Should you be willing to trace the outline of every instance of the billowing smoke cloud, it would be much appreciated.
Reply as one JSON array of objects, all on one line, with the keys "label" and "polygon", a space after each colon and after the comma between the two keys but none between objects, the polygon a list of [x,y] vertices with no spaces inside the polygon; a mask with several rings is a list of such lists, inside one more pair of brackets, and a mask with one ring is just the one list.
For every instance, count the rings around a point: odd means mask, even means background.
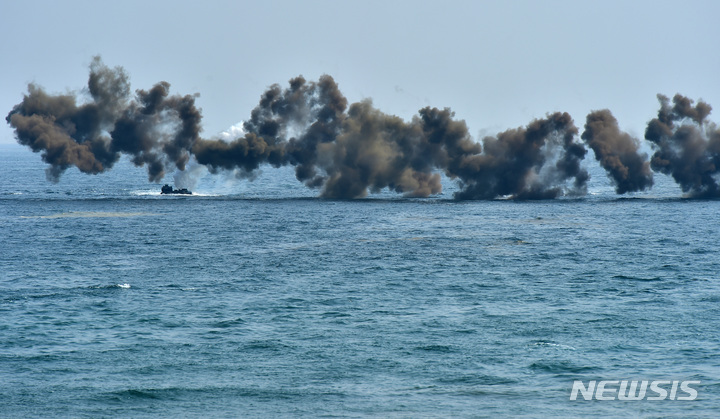
[{"label": "billowing smoke cloud", "polygon": [[[579,166],[586,153],[584,146],[574,141],[577,131],[572,119],[567,113],[554,113],[545,118],[533,121],[528,127],[509,130],[495,136],[483,138],[483,152],[479,145],[472,146],[465,129],[462,141],[453,140],[462,132],[456,128],[447,134],[451,137],[446,148],[450,151],[446,174],[452,177],[460,177],[462,189],[454,195],[459,199],[490,199],[506,196],[517,199],[548,199],[557,197],[564,193],[563,186],[570,178],[575,180],[567,192],[581,194],[585,192],[586,181],[589,177],[586,171]],[[424,115],[424,120],[431,120]]]},{"label": "billowing smoke cloud", "polygon": [[22,102],[14,107],[6,119],[15,129],[18,142],[29,147],[35,152],[42,152],[42,159],[51,165],[47,170],[48,178],[56,182],[61,174],[71,165],[86,173],[96,174],[110,169],[119,157],[118,152],[114,151],[106,134],[127,104],[130,88],[127,76],[122,69],[112,70],[104,66],[97,57],[92,64],[87,88],[91,101],[78,107],[74,96],[66,95],[50,96],[41,88],[33,84],[29,85],[27,94]]},{"label": "billowing smoke cloud", "polygon": [[352,104],[348,109],[347,102],[332,77],[325,75],[316,82],[308,82],[301,77],[290,80],[290,87],[284,90],[278,85],[271,86],[262,96],[259,105],[251,112],[251,117],[244,125],[245,135],[229,143],[217,140],[201,140],[193,150],[199,162],[215,169],[240,169],[247,172],[255,170],[264,162],[276,166],[291,164],[295,166],[296,178],[310,187],[322,189],[322,196],[332,198],[353,198],[365,196],[368,191],[376,192],[386,187],[397,192],[412,196],[426,196],[440,192],[440,177],[428,163],[419,165],[412,161],[424,136],[418,121],[408,124],[399,118],[387,115],[375,109],[369,101]]},{"label": "billowing smoke cloud", "polygon": [[[315,82],[299,77],[291,79],[287,88],[275,84],[266,90],[247,121],[215,139],[200,138],[201,114],[193,96],[170,95],[168,82],[160,82],[148,90],[139,90],[131,97],[128,77],[122,68],[109,69],[96,57],[91,66],[85,101],[80,105],[72,95],[50,95],[32,84],[22,102],[14,107],[6,119],[15,130],[18,141],[39,153],[49,165],[48,177],[55,182],[70,165],[92,175],[109,170],[122,154],[128,155],[134,164],[147,167],[150,181],[159,182],[169,170],[180,169],[175,181],[192,186],[193,175],[205,171],[234,173],[236,177],[253,179],[261,166],[294,166],[297,179],[327,198],[351,199],[387,189],[409,196],[424,197],[441,192],[441,174],[460,182],[456,199],[548,199],[569,194],[585,194],[588,173],[580,166],[587,151],[569,114],[557,112],[520,127],[474,142],[464,121],[455,119],[451,109],[423,108],[409,121],[379,111],[369,100],[348,104],[332,77],[325,75]],[[618,194],[648,189],[653,185],[651,168],[673,175],[687,193],[716,197],[718,189],[715,179],[719,166],[720,134],[706,119],[711,107],[676,95],[672,108],[667,98],[661,96],[661,108],[658,118],[651,121],[645,136],[657,149],[650,165],[639,151],[639,141],[620,131],[616,120],[607,109],[589,114],[582,136],[615,183]]]},{"label": "billowing smoke cloud", "polygon": [[169,96],[169,84],[164,82],[158,83],[149,91],[138,90],[136,100],[130,100],[130,86],[127,75],[122,68],[109,69],[96,57],[91,64],[88,85],[89,102],[78,106],[75,96],[63,95],[51,96],[38,86],[31,84],[22,102],[14,107],[5,120],[14,127],[18,141],[36,152],[41,152],[43,160],[51,166],[47,169],[48,178],[55,182],[68,167],[75,166],[82,172],[96,174],[110,169],[119,158],[121,153],[129,154],[137,166],[147,165],[150,181],[159,181],[168,169],[183,169],[189,158],[189,151],[198,137],[201,117],[194,104],[194,96]]},{"label": "billowing smoke cloud", "polygon": [[671,175],[684,191],[695,197],[720,197],[717,179],[720,174],[720,131],[717,126],[706,119],[712,109],[710,105],[700,100],[694,107],[692,100],[678,94],[674,96],[672,107],[667,96],[657,95],[661,106],[657,117],[649,122],[644,137],[655,145],[656,151],[652,156],[651,165],[654,170]]},{"label": "billowing smoke cloud", "polygon": [[169,83],[161,82],[148,91],[138,90],[136,94],[137,98],[122,113],[111,132],[113,150],[131,155],[133,163],[139,166],[147,165],[150,180],[158,182],[164,177],[166,168],[177,168],[183,171],[190,158],[190,151],[199,137],[201,117],[199,110],[195,106],[193,96],[169,96]]},{"label": "billowing smoke cloud", "polygon": [[594,111],[588,115],[582,137],[594,152],[596,158],[615,184],[616,193],[620,194],[645,190],[651,188],[653,184],[653,176],[647,156],[639,152],[640,144],[639,140],[620,130],[616,119],[609,110]]},{"label": "billowing smoke cloud", "polygon": [[432,172],[432,167],[415,160],[417,150],[424,141],[420,127],[416,121],[408,123],[397,117],[385,114],[374,108],[368,100],[351,105],[340,126],[340,131],[334,141],[318,141],[315,146],[317,151],[312,170],[317,172],[316,165],[326,174],[310,181],[316,184],[323,182],[323,196],[337,198],[351,198],[364,196],[368,191],[377,192],[386,187],[396,192],[411,196],[423,197],[441,192],[440,175]]},{"label": "billowing smoke cloud", "polygon": [[[348,105],[331,76],[324,76],[316,83],[308,83],[302,78],[293,79],[285,91],[276,85],[266,91],[245,126],[246,135],[229,143],[218,140],[201,140],[193,150],[199,162],[213,168],[255,170],[264,162],[277,166],[290,163],[296,167],[296,177],[310,187],[322,187],[322,196],[333,198],[355,198],[386,188],[410,196],[424,197],[441,192],[440,171],[461,180],[464,189],[455,196],[460,199],[490,199],[501,196],[527,199],[556,197],[563,192],[557,185],[575,177],[573,191],[582,191],[588,176],[579,164],[585,153],[584,147],[572,140],[577,132],[569,115],[559,113],[533,123],[526,129],[512,130],[484,141],[486,153],[480,144],[473,142],[463,121],[454,121],[450,109],[424,108],[409,122],[375,109],[369,100]],[[298,135],[288,138],[293,130]]]}]

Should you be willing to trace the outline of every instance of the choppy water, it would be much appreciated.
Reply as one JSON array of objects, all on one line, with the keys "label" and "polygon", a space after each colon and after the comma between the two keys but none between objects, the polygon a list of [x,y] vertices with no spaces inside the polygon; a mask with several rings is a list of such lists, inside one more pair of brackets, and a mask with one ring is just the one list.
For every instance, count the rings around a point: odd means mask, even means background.
[{"label": "choppy water", "polygon": [[[220,177],[204,179],[191,197],[159,196],[159,185],[148,184],[142,171],[125,162],[108,174],[90,177],[70,170],[57,185],[46,182],[40,157],[16,146],[0,147],[0,417],[514,417],[577,416],[715,417],[720,410],[720,251],[717,201],[685,200],[673,184],[660,178],[653,192],[626,199],[616,197],[601,171],[592,168],[591,194],[584,198],[536,202],[453,202],[450,180],[442,197],[410,200],[390,193],[354,201],[324,201],[292,179],[292,171],[268,169],[256,182],[233,183]],[[627,379],[700,379],[697,401],[569,401],[573,380]]]}]

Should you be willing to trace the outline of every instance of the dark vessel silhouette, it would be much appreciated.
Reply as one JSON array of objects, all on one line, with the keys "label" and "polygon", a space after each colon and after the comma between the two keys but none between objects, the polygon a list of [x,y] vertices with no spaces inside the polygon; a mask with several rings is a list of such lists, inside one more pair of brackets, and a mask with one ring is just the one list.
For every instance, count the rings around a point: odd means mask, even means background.
[{"label": "dark vessel silhouette", "polygon": [[175,189],[169,185],[165,184],[161,189],[161,194],[177,194],[190,195],[193,193],[192,192],[185,188],[177,189]]}]

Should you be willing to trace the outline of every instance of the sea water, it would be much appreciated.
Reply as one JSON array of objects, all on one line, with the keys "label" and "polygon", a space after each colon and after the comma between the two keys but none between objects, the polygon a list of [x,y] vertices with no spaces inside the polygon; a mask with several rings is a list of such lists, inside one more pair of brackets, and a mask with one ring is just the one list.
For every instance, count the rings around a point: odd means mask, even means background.
[{"label": "sea water", "polygon": [[[720,233],[718,201],[685,199],[670,179],[657,175],[653,191],[619,198],[601,169],[587,162],[593,176],[587,196],[546,201],[453,201],[454,180],[444,179],[444,193],[427,199],[410,199],[387,191],[352,201],[326,200],[294,179],[292,169],[265,168],[254,182],[221,175],[202,177],[191,196],[160,196],[160,185],[148,183],[143,170],[123,159],[111,172],[91,177],[71,168],[56,185],[46,180],[40,156],[14,144],[0,146],[0,417],[576,417],[581,416],[716,417],[720,409]],[[569,400],[574,380],[698,380],[696,400],[631,401]]]}]

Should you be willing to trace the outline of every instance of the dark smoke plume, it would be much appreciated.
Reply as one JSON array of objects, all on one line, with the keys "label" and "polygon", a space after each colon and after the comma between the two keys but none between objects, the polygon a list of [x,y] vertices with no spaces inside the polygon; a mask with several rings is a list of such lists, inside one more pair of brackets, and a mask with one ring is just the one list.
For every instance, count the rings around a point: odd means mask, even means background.
[{"label": "dark smoke plume", "polygon": [[[375,109],[369,100],[348,105],[331,76],[324,76],[316,83],[309,83],[300,77],[290,81],[290,87],[284,90],[275,84],[267,90],[245,124],[246,135],[228,144],[219,140],[200,140],[193,150],[199,163],[207,165],[214,169],[239,169],[252,172],[265,162],[277,166],[291,163],[296,169],[296,177],[310,187],[322,188],[322,196],[332,198],[356,198],[386,188],[410,196],[426,197],[441,191],[439,170],[461,181],[464,189],[455,196],[459,199],[490,199],[502,196],[525,199],[557,197],[563,192],[559,185],[571,178],[576,178],[572,191],[583,191],[588,175],[579,165],[585,154],[584,146],[573,141],[577,131],[569,115],[557,113],[534,123],[526,129],[513,130],[485,140],[486,152],[482,154],[482,145],[473,142],[463,121],[454,121],[450,109],[425,108],[419,111],[419,116],[408,122]],[[298,134],[289,138],[291,130]]]},{"label": "dark smoke plume", "polygon": [[720,174],[720,131],[717,126],[706,119],[712,109],[710,105],[700,100],[694,107],[692,100],[678,94],[673,97],[672,106],[668,97],[661,95],[657,95],[661,106],[657,117],[649,122],[644,137],[652,143],[657,151],[652,155],[651,164],[653,170],[671,175],[681,187],[683,191],[694,197],[720,197],[720,190],[717,179]]},{"label": "dark smoke plume", "polygon": [[134,99],[130,99],[128,78],[121,68],[109,69],[97,57],[92,64],[88,89],[90,94],[87,103],[77,106],[73,96],[50,96],[32,84],[24,100],[7,116],[20,142],[43,154],[43,159],[50,164],[49,175],[55,180],[72,164],[87,173],[98,173],[111,168],[121,154],[129,155],[134,164],[147,167],[150,181],[160,181],[168,169],[184,170],[191,156],[214,172],[225,170],[233,171],[241,177],[251,177],[265,163],[273,166],[294,165],[297,179],[312,187],[321,189],[321,195],[330,198],[358,198],[385,188],[410,196],[424,197],[441,192],[441,173],[460,180],[463,189],[455,195],[459,199],[490,199],[504,196],[522,199],[553,198],[561,194],[565,182],[574,177],[573,191],[582,191],[588,174],[578,165],[585,153],[584,147],[574,141],[577,131],[569,115],[557,113],[518,129],[483,139],[483,145],[473,142],[463,121],[455,121],[450,109],[424,108],[409,122],[377,110],[369,100],[349,105],[331,76],[324,75],[315,83],[300,77],[290,80],[288,89],[273,84],[261,97],[260,102],[244,125],[245,134],[230,141],[199,138],[201,116],[192,96],[170,96],[168,83],[162,81],[148,91],[138,90]]},{"label": "dark smoke plume", "polygon": [[587,142],[603,168],[607,171],[615,186],[616,193],[621,194],[649,189],[653,184],[653,176],[647,156],[639,152],[640,142],[628,134],[620,130],[617,121],[610,111],[606,109],[590,113],[587,117],[585,128],[581,138]]},{"label": "dark smoke plume", "polygon": [[55,182],[68,167],[75,166],[84,173],[96,174],[110,169],[119,158],[119,154],[113,150],[106,132],[111,128],[128,101],[130,87],[127,76],[121,68],[112,70],[104,66],[97,57],[92,63],[88,86],[90,102],[78,106],[74,96],[66,95],[50,96],[41,88],[33,84],[28,86],[28,93],[20,104],[16,105],[6,118],[7,122],[15,128],[18,143],[29,146],[34,152],[42,152],[42,159],[51,166],[47,169],[48,178]]},{"label": "dark smoke plume", "polygon": [[290,87],[284,90],[278,85],[271,86],[262,96],[259,105],[251,112],[251,118],[243,125],[248,134],[229,143],[218,140],[203,140],[198,142],[193,150],[199,163],[207,165],[214,169],[239,169],[246,172],[254,171],[263,163],[279,166],[289,164],[295,166],[296,178],[310,187],[322,188],[322,196],[330,198],[355,198],[386,188],[411,196],[426,196],[440,192],[440,177],[429,162],[418,164],[417,148],[423,142],[423,134],[417,121],[409,124],[399,118],[387,115],[372,107],[369,101],[352,104],[348,109],[347,101],[331,76],[324,75],[316,82],[308,82],[301,77],[290,80]]},{"label": "dark smoke plume", "polygon": [[138,166],[147,165],[150,181],[160,182],[164,176],[167,168],[177,168],[183,171],[190,158],[190,151],[199,137],[201,117],[200,111],[195,107],[193,96],[169,96],[169,83],[161,82],[148,91],[140,90],[136,91],[136,100],[130,104],[116,121],[111,134],[113,150],[131,155],[133,163]]},{"label": "dark smoke plume", "polygon": [[134,163],[139,166],[147,165],[150,181],[159,181],[168,169],[178,168],[182,170],[190,157],[189,152],[198,137],[201,117],[194,104],[194,96],[168,96],[169,83],[160,82],[149,91],[138,90],[135,101],[130,100],[130,86],[127,75],[122,68],[109,69],[97,56],[91,65],[87,92],[89,96],[87,103],[78,105],[74,96],[64,95],[50,96],[41,88],[31,84],[22,102],[14,107],[5,120],[15,129],[18,142],[29,147],[35,152],[41,152],[43,160],[51,166],[47,170],[48,178],[56,183],[64,171],[71,166],[75,166],[84,173],[97,174],[110,169],[123,153],[130,155]]},{"label": "dark smoke plume", "polygon": [[[580,165],[587,151],[569,114],[552,113],[529,124],[474,142],[463,120],[456,120],[451,109],[423,108],[409,121],[381,112],[368,100],[349,104],[331,76],[324,75],[317,81],[307,81],[302,76],[291,79],[287,88],[274,84],[262,94],[260,101],[243,125],[243,134],[230,140],[200,138],[202,116],[193,96],[170,95],[168,82],[160,82],[148,90],[137,90],[133,98],[127,76],[122,68],[109,69],[96,57],[91,66],[85,100],[79,104],[73,95],[50,95],[32,83],[22,102],[14,107],[5,120],[14,128],[18,141],[39,153],[49,165],[47,177],[55,182],[68,167],[75,166],[85,173],[97,174],[110,169],[124,153],[136,166],[147,166],[149,181],[159,182],[169,170],[185,170],[192,158],[212,172],[231,171],[239,177],[252,179],[263,164],[275,167],[293,165],[297,179],[312,188],[318,188],[322,197],[346,199],[362,197],[386,188],[406,196],[425,197],[441,192],[441,173],[458,181],[460,186],[455,199],[550,199],[566,194],[584,194],[589,175]],[[639,152],[639,141],[619,130],[617,122],[608,109],[588,114],[583,138],[614,182],[617,193],[645,190],[653,185],[652,169],[673,175],[684,191],[694,196],[720,196],[716,179],[720,174],[720,134],[715,125],[707,121],[711,106],[676,95],[671,106],[667,98],[659,95],[661,110],[648,126],[645,137],[656,149],[650,163]]]},{"label": "dark smoke plume", "polygon": [[572,119],[567,113],[553,113],[546,118],[533,121],[528,127],[509,130],[495,136],[483,138],[484,153],[480,153],[479,145],[476,150],[459,149],[451,151],[451,160],[447,170],[449,177],[460,177],[462,189],[454,195],[458,199],[490,199],[506,196],[516,199],[549,199],[557,197],[564,193],[563,186],[567,181],[574,178],[573,184],[568,192],[572,194],[584,194],[589,174],[579,166],[586,153],[584,146],[574,141],[577,131]]}]

